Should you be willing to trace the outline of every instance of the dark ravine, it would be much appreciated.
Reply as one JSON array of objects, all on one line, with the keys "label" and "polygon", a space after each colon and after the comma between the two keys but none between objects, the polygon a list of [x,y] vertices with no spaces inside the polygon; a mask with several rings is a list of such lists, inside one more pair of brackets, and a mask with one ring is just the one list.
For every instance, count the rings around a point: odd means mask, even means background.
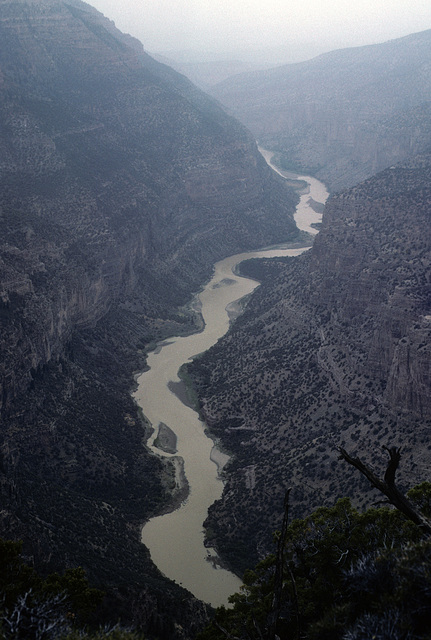
[{"label": "dark ravine", "polygon": [[0,244],[0,416],[0,526],[3,537],[23,538],[26,559],[47,571],[82,564],[93,582],[109,589],[109,611],[160,637],[190,635],[206,617],[205,608],[178,586],[173,586],[156,571],[139,539],[139,525],[169,500],[173,469],[145,451],[146,428],[130,395],[134,373],[144,367],[146,345],[165,336],[193,331],[198,326],[194,313],[184,307],[194,290],[209,277],[213,263],[225,255],[296,236],[292,217],[297,197],[267,167],[248,132],[187,80],[145,54],[141,44],[116,30],[112,23],[88,5],[77,0],[5,0],[0,3],[0,147],[0,221],[3,229]]},{"label": "dark ravine", "polygon": [[386,456],[381,445],[402,446],[403,460],[400,481],[407,488],[429,478],[431,411],[430,395],[431,317],[430,246],[431,156],[424,155],[385,171],[346,192],[333,196],[327,203],[320,232],[310,252],[297,260],[271,260],[265,264],[245,263],[244,272],[261,280],[262,284],[229,334],[207,353],[187,367],[197,386],[203,415],[212,432],[235,457],[226,471],[227,481],[222,499],[212,507],[206,524],[212,535],[212,543],[226,551],[231,562],[241,570],[273,549],[272,533],[279,526],[285,488],[291,486],[291,517],[301,516],[321,505],[332,505],[337,498],[349,494],[358,506],[368,505],[378,499],[368,485],[338,462],[338,446],[365,456],[374,464],[385,466]]}]

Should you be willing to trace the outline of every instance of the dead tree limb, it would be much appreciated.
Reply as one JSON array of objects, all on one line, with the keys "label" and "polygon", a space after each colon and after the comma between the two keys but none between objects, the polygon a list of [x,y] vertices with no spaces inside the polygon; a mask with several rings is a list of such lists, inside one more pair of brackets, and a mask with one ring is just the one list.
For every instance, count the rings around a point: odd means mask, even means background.
[{"label": "dead tree limb", "polygon": [[395,485],[395,475],[398,468],[401,456],[401,452],[400,448],[383,446],[390,456],[386,470],[383,481],[367,466],[358,458],[354,458],[347,453],[343,448],[339,447],[340,457],[360,471],[370,482],[370,483],[387,497],[390,503],[405,515],[409,519],[419,526],[427,535],[431,535],[431,523]]},{"label": "dead tree limb", "polygon": [[286,490],[284,501],[284,512],[281,531],[278,540],[276,557],[274,583],[274,592],[272,606],[272,623],[270,626],[270,632],[269,636],[271,640],[276,638],[277,623],[280,616],[282,598],[284,571],[284,560],[287,534],[289,514],[289,497],[291,488]]},{"label": "dead tree limb", "polygon": [[228,640],[242,640],[239,638],[231,634],[215,620],[213,622],[216,627],[223,633]]}]

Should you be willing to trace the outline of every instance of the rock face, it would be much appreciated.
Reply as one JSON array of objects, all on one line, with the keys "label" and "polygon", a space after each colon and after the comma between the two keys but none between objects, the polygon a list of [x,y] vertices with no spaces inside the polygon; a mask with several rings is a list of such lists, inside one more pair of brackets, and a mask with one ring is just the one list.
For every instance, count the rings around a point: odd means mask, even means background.
[{"label": "rock face", "polygon": [[221,255],[220,238],[225,252],[276,240],[277,231],[286,237],[294,227],[285,210],[283,187],[272,197],[273,181],[246,132],[183,78],[148,57],[86,4],[49,1],[37,2],[1,2],[2,61],[1,204],[5,229],[3,303],[10,306],[11,296],[19,296],[12,307],[25,305],[28,296],[39,306],[27,314],[37,319],[36,337],[28,325],[15,340],[26,340],[26,358],[4,363],[4,387],[11,398],[27,384],[30,372],[60,352],[73,327],[94,325],[118,299],[125,298],[138,287],[145,290],[151,277],[141,278],[144,268],[172,291],[178,291],[176,302],[184,302],[186,293],[209,269],[212,259]]},{"label": "rock face", "polygon": [[431,410],[430,383],[431,343],[431,289],[430,254],[431,158],[428,154],[388,170],[328,200],[321,230],[310,253],[296,259],[268,261],[264,264],[244,263],[243,271],[263,281],[244,314],[226,337],[189,367],[199,390],[203,414],[211,430],[235,456],[227,470],[227,483],[222,500],[212,508],[207,524],[212,541],[229,551],[231,560],[242,567],[273,549],[271,535],[280,525],[284,490],[291,485],[291,517],[302,515],[321,505],[332,505],[337,498],[349,494],[360,507],[379,499],[356,473],[337,460],[337,446],[342,446],[385,468],[385,456],[381,445],[402,446],[401,484],[408,487],[429,478]]},{"label": "rock face", "polygon": [[185,624],[188,606],[168,617],[177,597],[155,571],[139,539],[138,525],[167,502],[172,472],[144,450],[145,429],[130,398],[133,372],[144,366],[146,343],[173,332],[194,330],[193,313],[178,309],[210,274],[213,262],[232,252],[273,243],[297,234],[292,217],[296,197],[269,171],[249,133],[181,75],[147,56],[138,42],[116,30],[114,24],[79,0],[0,0],[0,320],[1,324],[0,395],[1,428],[0,459],[1,529],[4,536],[24,538],[26,553],[49,570],[82,563],[95,581],[146,592],[134,616],[153,626],[152,633],[166,635],[165,625]]},{"label": "rock face", "polygon": [[277,151],[280,166],[307,171],[321,179],[334,191],[356,184],[379,171],[416,153],[426,151],[431,140],[430,114],[431,88],[430,70],[431,58],[431,30],[381,44],[335,51],[302,63],[286,65],[267,71],[243,74],[223,82],[211,89],[212,94],[222,101],[258,138],[262,146]]},{"label": "rock face", "polygon": [[[341,330],[337,341],[348,343],[356,373],[368,374],[382,386],[381,402],[395,411],[418,419],[431,417],[429,365],[429,345],[431,290],[429,221],[431,198],[428,182],[430,175],[430,156],[415,157],[407,164],[391,168],[332,200],[325,215],[324,232],[316,238],[311,268],[313,275],[314,301],[319,309],[325,307],[337,320],[331,324],[348,328]],[[368,327],[365,337],[357,333],[357,326]],[[351,364],[344,368],[343,379],[349,379]],[[353,393],[346,382],[346,393]]]}]

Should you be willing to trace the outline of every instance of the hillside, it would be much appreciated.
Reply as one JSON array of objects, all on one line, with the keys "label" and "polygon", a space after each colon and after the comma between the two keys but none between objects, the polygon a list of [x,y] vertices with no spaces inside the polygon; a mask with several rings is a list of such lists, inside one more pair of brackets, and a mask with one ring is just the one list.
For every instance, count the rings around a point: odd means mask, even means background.
[{"label": "hillside", "polygon": [[349,495],[357,506],[369,505],[378,498],[356,472],[338,460],[337,447],[342,446],[384,470],[387,456],[381,445],[402,447],[401,485],[408,488],[430,477],[431,449],[429,438],[431,423],[430,375],[431,347],[430,219],[431,203],[431,156],[423,155],[384,171],[351,189],[332,197],[326,205],[322,228],[310,252],[299,258],[243,263],[243,271],[263,282],[228,335],[188,367],[197,385],[203,415],[211,431],[234,457],[226,470],[227,482],[222,499],[212,507],[207,523],[209,539],[229,554],[230,560],[242,569],[273,549],[272,532],[280,526],[284,492],[291,485],[291,517],[304,516],[320,505],[331,506],[338,497]]},{"label": "hillside", "polygon": [[167,504],[174,475],[171,469],[145,450],[146,427],[130,396],[135,372],[145,366],[145,349],[153,339],[196,329],[194,316],[185,306],[191,295],[211,273],[213,262],[228,254],[290,238],[297,233],[292,216],[296,198],[268,168],[247,131],[183,77],[146,55],[140,43],[120,33],[109,20],[80,0],[0,0],[0,325],[0,418],[0,528],[2,537],[23,538],[25,559],[48,572],[82,564],[93,583],[110,589],[110,614],[140,623],[144,629],[161,637],[186,634],[205,617],[204,608],[181,589],[168,584],[155,569],[139,539],[139,524]]},{"label": "hillside", "polygon": [[245,73],[229,79],[211,88],[211,93],[215,96],[252,131],[262,146],[277,151],[280,166],[309,172],[324,181],[332,191],[352,186],[383,169],[414,154],[426,151],[431,141],[430,117],[431,113],[431,29],[381,44],[340,50],[321,55],[309,61],[281,66],[267,71]]},{"label": "hillside", "polygon": [[167,55],[156,54],[151,52],[152,57],[174,69],[179,73],[183,74],[193,82],[197,86],[203,89],[204,91],[208,91],[211,86],[220,82],[233,75],[260,68],[257,64],[240,60],[232,59],[194,61],[190,61],[181,59],[176,59],[172,53]]}]

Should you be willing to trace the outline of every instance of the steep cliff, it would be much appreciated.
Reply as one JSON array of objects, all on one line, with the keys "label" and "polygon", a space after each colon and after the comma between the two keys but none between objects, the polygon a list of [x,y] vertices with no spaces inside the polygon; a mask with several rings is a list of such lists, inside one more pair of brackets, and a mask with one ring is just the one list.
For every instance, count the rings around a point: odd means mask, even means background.
[{"label": "steep cliff", "polygon": [[23,305],[30,296],[33,305],[32,318],[37,317],[37,336],[32,336],[29,325],[16,339],[26,340],[26,359],[4,363],[8,393],[26,385],[29,370],[52,359],[75,326],[94,325],[116,301],[140,287],[148,290],[149,274],[144,278],[139,270],[146,269],[162,283],[170,303],[184,302],[187,294],[208,273],[212,260],[224,252],[271,242],[293,230],[284,188],[275,184],[246,132],[182,77],[152,60],[126,39],[87,4],[46,1],[1,2],[2,77],[1,186],[5,246],[3,300],[6,306],[14,294]]},{"label": "steep cliff", "polygon": [[1,429],[0,458],[1,532],[4,537],[23,537],[26,555],[49,570],[82,563],[95,581],[117,590],[117,606],[131,590],[137,605],[125,612],[158,635],[179,633],[180,625],[190,624],[191,600],[179,610],[177,597],[185,598],[184,591],[168,585],[156,572],[139,540],[139,524],[165,504],[173,481],[172,471],[144,450],[145,426],[130,397],[132,373],[145,365],[145,345],[172,332],[194,330],[195,318],[182,306],[210,272],[214,261],[232,252],[277,242],[297,234],[292,217],[296,197],[269,171],[249,133],[181,75],[147,57],[139,43],[116,30],[114,24],[80,0],[0,0],[0,314],[0,395]]},{"label": "steep cliff", "polygon": [[338,190],[355,184],[383,169],[414,154],[426,151],[431,140],[430,116],[431,84],[429,69],[431,62],[431,29],[382,44],[334,51],[305,62],[281,66],[267,71],[246,73],[227,80],[212,88],[211,92],[227,106],[256,136],[263,146],[277,151],[280,165],[289,168],[307,170],[321,179],[333,190]]},{"label": "steep cliff", "polygon": [[337,445],[360,453],[379,466],[386,464],[382,444],[403,447],[401,482],[408,487],[429,478],[431,410],[430,385],[431,339],[431,279],[430,264],[431,158],[428,154],[387,170],[357,186],[331,198],[326,206],[322,228],[310,253],[297,259],[267,261],[264,265],[244,262],[243,271],[263,281],[244,313],[226,337],[189,367],[197,385],[203,413],[211,430],[235,456],[227,470],[227,483],[222,500],[212,508],[207,522],[209,534],[241,567],[272,549],[271,533],[280,525],[284,489],[292,485],[292,518],[323,504],[331,505],[338,496],[349,495],[361,506],[377,499],[368,486],[337,459]]}]

